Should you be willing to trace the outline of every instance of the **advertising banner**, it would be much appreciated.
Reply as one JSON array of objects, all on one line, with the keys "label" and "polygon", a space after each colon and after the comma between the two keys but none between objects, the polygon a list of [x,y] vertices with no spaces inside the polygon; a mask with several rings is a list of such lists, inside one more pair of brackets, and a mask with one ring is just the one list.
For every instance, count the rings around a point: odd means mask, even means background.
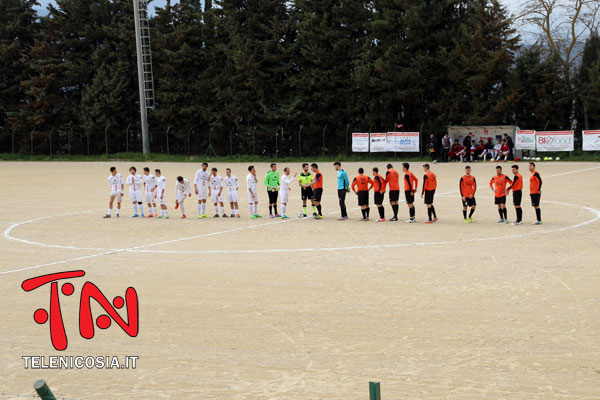
[{"label": "advertising banner", "polygon": [[536,150],[536,130],[516,130],[515,135],[515,150]]},{"label": "advertising banner", "polygon": [[387,148],[387,139],[386,141],[387,134],[385,133],[371,133],[370,136],[370,151],[373,152],[384,152],[388,151]]},{"label": "advertising banner", "polygon": [[419,141],[419,132],[387,132],[387,150],[391,152],[420,152]]},{"label": "advertising banner", "polygon": [[583,151],[600,151],[600,130],[591,130],[589,131],[583,131],[582,137],[583,147]]},{"label": "advertising banner", "polygon": [[536,133],[536,150],[542,152],[547,151],[551,152],[562,151],[574,151],[574,131],[554,131],[536,132]]},{"label": "advertising banner", "polygon": [[352,151],[355,152],[369,152],[369,134],[367,133],[353,133],[352,136]]}]

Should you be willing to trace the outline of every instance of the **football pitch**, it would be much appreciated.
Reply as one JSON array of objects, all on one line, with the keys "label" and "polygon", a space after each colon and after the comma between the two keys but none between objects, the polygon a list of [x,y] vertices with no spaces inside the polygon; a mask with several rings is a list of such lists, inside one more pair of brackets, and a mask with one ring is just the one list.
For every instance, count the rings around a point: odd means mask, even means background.
[{"label": "football pitch", "polygon": [[[527,162],[518,163],[525,180],[523,201],[524,225],[500,224],[489,185],[496,163],[471,163],[478,184],[475,223],[464,225],[458,187],[465,163],[431,165],[439,180],[434,204],[440,221],[430,225],[420,192],[423,174],[421,162],[410,165],[419,182],[415,224],[404,223],[409,213],[404,201],[400,205],[399,222],[376,223],[377,214],[371,193],[371,222],[362,222],[354,193],[346,196],[350,220],[339,222],[336,176],[332,163],[318,163],[324,177],[323,220],[297,218],[301,203],[297,179],[291,185],[288,219],[249,219],[245,181],[248,164],[214,163],[222,176],[228,166],[240,180],[240,219],[196,219],[196,195],[185,201],[187,220],[173,207],[175,178],[180,174],[192,182],[199,163],[135,163],[139,174],[143,167],[160,168],[166,179],[170,219],[134,219],[126,186],[120,218],[103,219],[110,194],[106,178],[112,165],[126,178],[129,162],[2,162],[1,174],[0,305],[0,400],[32,394],[33,381],[44,377],[58,398],[79,399],[368,399],[368,381],[381,381],[382,399],[514,399],[600,398],[600,246],[600,163],[539,162],[537,168],[543,180],[541,205],[543,225],[531,226],[536,217],[530,204]],[[86,280],[97,286],[108,299],[124,295],[128,286],[136,289],[139,302],[139,334],[131,338],[114,321],[108,329],[96,329],[94,339],[84,339],[79,332],[79,291]],[[32,317],[36,309],[49,307],[49,285],[26,293],[20,286],[24,280],[46,274],[84,269],[86,277],[69,280],[75,287],[75,296],[59,295],[68,348],[59,352],[51,344],[49,323],[37,324]],[[22,356],[138,356],[136,369],[25,369]],[[268,215],[266,190],[262,182],[269,165],[256,163],[260,214]],[[375,165],[384,173],[386,162],[342,163],[352,180],[361,166],[369,173]],[[280,172],[286,166],[299,173],[300,163],[278,162]],[[509,220],[516,218],[510,195],[507,202]],[[91,307],[95,317],[103,312],[96,303]],[[505,173],[511,178],[510,163],[502,163]],[[386,218],[392,216],[386,193]],[[402,161],[390,161],[400,171]],[[211,203],[206,213],[215,214]]]}]

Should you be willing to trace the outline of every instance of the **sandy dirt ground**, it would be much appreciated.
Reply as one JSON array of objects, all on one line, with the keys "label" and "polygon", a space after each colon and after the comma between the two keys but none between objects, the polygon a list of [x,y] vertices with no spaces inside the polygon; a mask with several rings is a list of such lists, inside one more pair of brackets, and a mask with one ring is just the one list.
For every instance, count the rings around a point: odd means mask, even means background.
[{"label": "sandy dirt ground", "polygon": [[[120,219],[103,220],[109,194],[106,180],[110,163],[0,163],[0,224],[4,233],[0,239],[0,399],[22,399],[16,395],[31,395],[33,381],[43,377],[60,398],[85,399],[368,399],[368,380],[381,381],[383,399],[600,399],[600,210],[600,163],[539,163],[538,169],[543,179],[543,226],[531,226],[534,217],[526,183],[523,226],[500,224],[488,184],[496,164],[473,164],[473,174],[478,180],[476,223],[464,225],[457,191],[464,164],[433,165],[439,183],[435,203],[440,221],[432,225],[423,224],[427,213],[420,197],[416,202],[417,224],[361,222],[354,194],[348,196],[351,220],[339,222],[334,168],[330,163],[320,166],[324,176],[323,221],[295,218],[300,206],[298,187],[291,185],[289,220],[249,219],[245,188],[246,164],[215,164],[222,173],[228,165],[241,180],[241,219],[195,219],[195,196],[186,201],[188,220],[170,205],[170,220],[131,219],[132,206],[125,202]],[[78,335],[79,294],[85,280],[95,283],[110,300],[132,285],[139,295],[139,336],[130,338],[114,323],[89,341]],[[68,280],[75,285],[75,296],[60,296],[69,347],[63,352],[53,350],[48,326],[34,323],[33,311],[49,307],[49,285],[27,293],[21,289],[21,281],[41,274],[82,269],[87,276]],[[136,369],[25,370],[23,355],[139,356]],[[146,163],[150,168],[160,167],[166,177],[168,202],[172,202],[176,175],[192,179],[199,164]],[[359,166],[384,168],[386,163],[345,163],[351,178]],[[266,192],[260,184],[261,213],[267,215]],[[258,177],[263,178],[268,165],[257,164]],[[114,163],[126,177],[129,163]],[[406,204],[400,204],[401,221],[408,217]],[[422,168],[416,164],[411,168],[422,181]],[[528,179],[527,163],[521,163],[522,174]],[[514,220],[515,210],[509,205],[509,218]],[[298,164],[280,163],[297,171]],[[103,310],[94,304],[94,317]]]}]

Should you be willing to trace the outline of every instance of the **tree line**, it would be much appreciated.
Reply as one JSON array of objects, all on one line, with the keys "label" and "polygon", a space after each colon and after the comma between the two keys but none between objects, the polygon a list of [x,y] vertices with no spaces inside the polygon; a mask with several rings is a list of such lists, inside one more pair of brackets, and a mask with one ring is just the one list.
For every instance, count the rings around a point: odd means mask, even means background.
[{"label": "tree line", "polygon": [[[212,1],[184,0],[158,8],[150,20],[156,108],[149,112],[152,151],[179,154],[248,154],[279,155],[342,154],[348,152],[351,131],[391,131],[401,124],[403,129],[442,136],[447,125],[472,124],[514,124],[527,129],[600,128],[600,37],[589,34],[579,64],[566,70],[560,53],[550,51],[541,44],[524,46],[506,9],[496,0],[218,0]],[[36,0],[3,0],[0,4],[0,151],[30,154],[91,154],[141,151],[133,7],[131,0],[55,0],[44,17],[36,14]]]}]

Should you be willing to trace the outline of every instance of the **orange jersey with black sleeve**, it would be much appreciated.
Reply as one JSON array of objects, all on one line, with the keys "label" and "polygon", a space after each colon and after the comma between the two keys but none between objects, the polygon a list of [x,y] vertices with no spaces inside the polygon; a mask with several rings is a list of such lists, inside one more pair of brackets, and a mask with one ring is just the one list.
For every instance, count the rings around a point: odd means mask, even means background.
[{"label": "orange jersey with black sleeve", "polygon": [[531,172],[530,183],[530,193],[533,194],[537,194],[541,193],[542,181],[541,177],[538,172],[534,170],[534,171]]},{"label": "orange jersey with black sleeve", "polygon": [[374,178],[373,179],[373,188],[375,192],[384,193],[386,188],[386,180],[379,174],[375,174]]},{"label": "orange jersey with black sleeve", "polygon": [[428,171],[428,172],[424,174],[423,181],[423,185],[422,192],[435,190],[437,187],[437,179],[436,174],[430,171]]},{"label": "orange jersey with black sleeve", "polygon": [[353,182],[351,186],[353,191],[357,192],[360,191],[366,191],[370,190],[373,186],[373,181],[370,177],[361,174],[354,178]]},{"label": "orange jersey with black sleeve", "polygon": [[398,191],[400,190],[399,181],[399,174],[396,170],[392,168],[387,171],[386,176],[386,184],[388,187],[390,191]]},{"label": "orange jersey with black sleeve", "polygon": [[323,176],[321,172],[320,171],[316,171],[314,174],[314,178],[312,188],[313,186],[313,189],[323,188]]},{"label": "orange jersey with black sleeve", "polygon": [[522,191],[523,187],[523,179],[521,174],[517,173],[518,174],[515,174],[511,185],[509,186],[508,190],[518,191]]},{"label": "orange jersey with black sleeve", "polygon": [[404,190],[413,192],[417,190],[418,184],[418,180],[414,174],[410,171],[406,171],[404,175]]},{"label": "orange jersey with black sleeve", "polygon": [[475,177],[471,175],[464,175],[459,182],[459,188],[461,197],[469,198],[473,197],[476,191],[477,186]]},{"label": "orange jersey with black sleeve", "polygon": [[506,184],[512,185],[512,181],[504,174],[499,175],[501,176],[495,175],[490,181],[490,188],[494,189],[495,197],[502,197],[506,195],[506,189],[507,191]]}]

